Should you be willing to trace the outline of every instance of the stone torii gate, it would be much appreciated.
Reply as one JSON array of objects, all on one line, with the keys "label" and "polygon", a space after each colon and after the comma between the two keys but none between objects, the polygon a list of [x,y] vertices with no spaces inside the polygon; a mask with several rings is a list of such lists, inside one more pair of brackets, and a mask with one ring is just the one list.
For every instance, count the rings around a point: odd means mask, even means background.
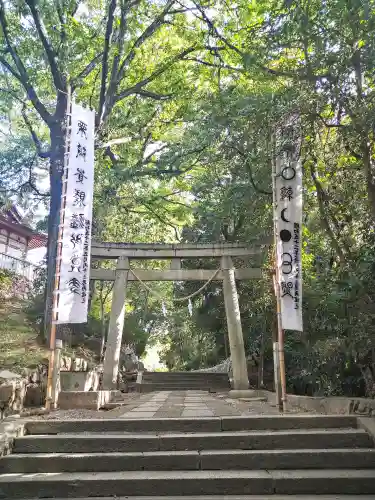
[{"label": "stone torii gate", "polygon": [[[114,281],[109,329],[103,368],[103,385],[105,389],[112,389],[116,383],[118,374],[120,353],[124,325],[126,290],[129,281],[134,281],[138,278],[143,281],[206,281],[211,280],[214,270],[210,269],[181,269],[181,259],[207,258],[220,260],[220,268],[212,280],[222,281],[230,350],[233,373],[233,385],[235,390],[248,390],[249,385],[238,297],[236,285],[236,280],[259,279],[262,275],[261,268],[248,268],[234,269],[232,257],[246,258],[251,256],[262,254],[266,247],[271,243],[271,239],[254,242],[251,246],[235,243],[189,244],[100,243],[92,242],[91,254],[92,260],[105,259],[117,259],[116,270],[106,269],[91,269],[90,279],[99,280]],[[153,260],[166,259],[171,260],[170,270],[160,270],[135,269],[133,274],[130,264],[132,259],[137,260]]]}]

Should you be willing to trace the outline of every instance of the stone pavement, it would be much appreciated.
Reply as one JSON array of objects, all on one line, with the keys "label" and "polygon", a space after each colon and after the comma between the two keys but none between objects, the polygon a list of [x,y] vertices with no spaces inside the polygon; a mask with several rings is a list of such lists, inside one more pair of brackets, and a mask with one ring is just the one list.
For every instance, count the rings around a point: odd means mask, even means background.
[{"label": "stone pavement", "polygon": [[158,418],[201,417],[224,416],[258,414],[278,414],[278,410],[267,402],[256,400],[250,400],[246,401],[229,399],[227,394],[214,394],[201,391],[161,391],[141,395],[139,399],[133,400],[127,405],[122,407],[122,413],[118,414],[118,418],[132,418],[137,419],[157,417]]}]

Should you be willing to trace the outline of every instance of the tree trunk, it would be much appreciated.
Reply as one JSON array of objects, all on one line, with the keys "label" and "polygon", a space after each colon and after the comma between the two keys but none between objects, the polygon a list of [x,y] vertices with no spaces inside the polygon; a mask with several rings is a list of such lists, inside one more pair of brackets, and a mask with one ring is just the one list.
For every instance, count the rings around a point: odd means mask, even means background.
[{"label": "tree trunk", "polygon": [[64,170],[65,149],[67,128],[66,123],[67,95],[63,94],[59,94],[63,96],[59,100],[53,122],[50,127],[51,153],[49,174],[51,191],[50,202],[50,207],[48,221],[47,267],[47,277],[45,297],[44,336],[49,344],[52,319],[53,295],[55,277],[58,233],[60,221],[60,214],[62,191],[62,178]]},{"label": "tree trunk", "polygon": [[101,324],[101,339],[100,358],[100,362],[102,362],[104,357],[104,349],[106,338],[106,323],[104,313],[104,303],[102,299],[100,306]]},{"label": "tree trunk", "polygon": [[360,367],[365,384],[366,390],[366,397],[371,398],[375,398],[375,383],[374,376],[369,366],[360,366]]},{"label": "tree trunk", "polygon": [[375,164],[372,153],[371,149],[371,145],[369,141],[365,140],[362,145],[363,156],[363,160],[367,181],[367,191],[368,201],[370,206],[371,214],[374,221],[375,219]]},{"label": "tree trunk", "polygon": [[258,389],[260,389],[264,387],[264,356],[265,344],[264,340],[265,334],[264,336],[264,331],[262,331],[261,336],[261,340],[260,351],[258,369]]}]

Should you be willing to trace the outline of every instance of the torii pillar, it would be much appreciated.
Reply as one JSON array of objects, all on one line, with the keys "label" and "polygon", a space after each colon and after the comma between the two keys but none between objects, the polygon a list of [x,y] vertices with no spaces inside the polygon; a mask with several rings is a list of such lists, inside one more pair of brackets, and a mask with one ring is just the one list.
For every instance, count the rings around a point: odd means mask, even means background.
[{"label": "torii pillar", "polygon": [[116,388],[123,332],[124,325],[126,292],[129,269],[129,259],[124,257],[118,257],[115,280],[112,295],[112,301],[109,328],[103,365],[103,389],[112,389]]},{"label": "torii pillar", "polygon": [[[233,374],[233,387],[232,396],[243,397],[253,394],[247,394],[249,389],[249,384],[245,352],[238,297],[235,278],[235,271],[231,257],[223,256],[221,260],[221,266],[223,274],[223,284],[224,300],[226,313],[229,342]],[[243,390],[247,393],[242,393]]]}]

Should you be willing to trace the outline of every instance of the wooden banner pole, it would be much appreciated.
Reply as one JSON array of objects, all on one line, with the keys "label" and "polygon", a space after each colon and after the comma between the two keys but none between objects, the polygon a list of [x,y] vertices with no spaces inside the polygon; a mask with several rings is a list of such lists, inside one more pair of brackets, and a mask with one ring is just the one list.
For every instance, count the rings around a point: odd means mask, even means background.
[{"label": "wooden banner pole", "polygon": [[280,159],[276,156],[272,162],[273,201],[274,242],[275,250],[275,256],[274,263],[275,267],[274,280],[274,286],[277,309],[277,320],[278,340],[277,344],[278,348],[278,361],[280,373],[280,378],[277,379],[281,386],[276,391],[278,398],[277,403],[279,407],[280,411],[287,412],[286,380],[284,346],[284,331],[282,327],[281,306],[280,281],[277,250],[277,198],[276,185],[277,167]]},{"label": "wooden banner pole", "polygon": [[67,95],[66,126],[65,153],[64,154],[64,170],[62,176],[62,191],[60,205],[58,235],[56,244],[57,246],[54,281],[52,307],[52,317],[50,333],[50,349],[48,373],[45,408],[51,410],[51,405],[56,407],[58,400],[52,401],[53,386],[55,363],[56,325],[58,318],[58,314],[57,310],[58,306],[58,294],[61,265],[62,243],[64,216],[66,197],[66,187],[68,164],[71,118],[71,98],[70,87],[69,85]]}]

